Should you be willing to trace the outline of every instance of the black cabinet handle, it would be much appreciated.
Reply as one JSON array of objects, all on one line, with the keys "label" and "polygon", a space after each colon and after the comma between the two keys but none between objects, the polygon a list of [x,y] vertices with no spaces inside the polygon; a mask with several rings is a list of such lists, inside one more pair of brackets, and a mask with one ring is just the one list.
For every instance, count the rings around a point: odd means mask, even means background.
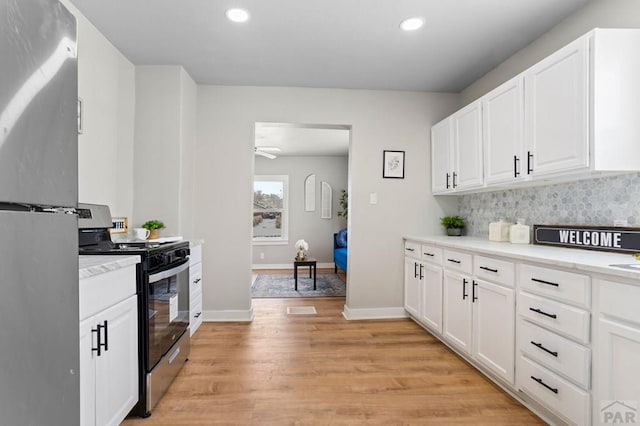
[{"label": "black cabinet handle", "polygon": [[418,277],[417,268],[418,265],[417,262],[414,262],[414,278],[417,278]]},{"label": "black cabinet handle", "polygon": [[476,288],[478,285],[478,284],[474,279],[472,282],[472,302],[474,302],[477,300],[478,300],[476,289]]},{"label": "black cabinet handle", "polygon": [[446,259],[449,261],[453,263],[460,264],[461,262],[461,261],[454,259]]},{"label": "black cabinet handle", "polygon": [[539,309],[530,307],[529,310],[530,310],[539,314],[555,319],[557,318],[557,315],[555,314],[550,314]]},{"label": "black cabinet handle", "polygon": [[198,278],[194,280],[194,284],[196,284],[200,282],[201,280],[201,278]]},{"label": "black cabinet handle", "polygon": [[531,282],[532,281],[548,285],[559,287],[559,284],[557,283],[547,281],[535,278],[531,278]]},{"label": "black cabinet handle", "polygon": [[449,189],[450,187],[449,181],[450,177],[450,174],[448,173],[446,173],[446,189]]},{"label": "black cabinet handle", "polygon": [[495,273],[499,272],[497,271],[499,270],[491,268],[487,267],[481,266],[478,268]]},{"label": "black cabinet handle", "polygon": [[103,326],[104,332],[104,344],[103,344],[105,352],[106,351],[108,351],[108,324],[107,320],[104,320]]},{"label": "black cabinet handle", "polygon": [[197,318],[201,316],[202,312],[199,312],[195,314],[194,317],[195,318]]},{"label": "black cabinet handle", "polygon": [[514,178],[517,178],[520,174],[518,165],[519,161],[520,161],[516,155],[514,155]]},{"label": "black cabinet handle", "polygon": [[424,265],[422,264],[420,264],[419,274],[419,278],[421,281],[424,277],[423,272]]},{"label": "black cabinet handle", "polygon": [[431,253],[425,253],[427,252],[423,253],[425,255],[430,257],[434,257],[435,255]]},{"label": "black cabinet handle", "polygon": [[530,376],[531,378],[532,379],[546,388],[556,394],[558,394],[558,390],[557,388],[553,388],[548,385],[544,383],[542,379],[534,377],[535,376]]},{"label": "black cabinet handle", "polygon": [[405,248],[406,251],[414,252],[416,250],[413,248]]},{"label": "black cabinet handle", "polygon": [[467,279],[463,279],[463,287],[462,285],[463,291],[463,295],[462,299],[465,300],[468,295],[466,292],[466,284],[468,283]]},{"label": "black cabinet handle", "polygon": [[558,352],[556,351],[552,351],[546,348],[541,344],[543,343],[537,343],[533,341],[530,341],[531,344],[544,351],[554,356],[554,357],[558,357]]},{"label": "black cabinet handle", "polygon": [[531,174],[533,171],[531,164],[532,163],[533,155],[529,150],[527,153],[527,174]]},{"label": "black cabinet handle", "polygon": [[97,346],[96,348],[92,347],[92,352],[97,352],[97,356],[101,356],[101,345],[102,347],[101,340],[101,333],[100,331],[102,326],[98,324],[96,329],[92,329],[91,332],[97,334]]},{"label": "black cabinet handle", "polygon": [[455,189],[457,187],[456,178],[458,176],[456,172],[453,172],[452,177],[452,187]]}]

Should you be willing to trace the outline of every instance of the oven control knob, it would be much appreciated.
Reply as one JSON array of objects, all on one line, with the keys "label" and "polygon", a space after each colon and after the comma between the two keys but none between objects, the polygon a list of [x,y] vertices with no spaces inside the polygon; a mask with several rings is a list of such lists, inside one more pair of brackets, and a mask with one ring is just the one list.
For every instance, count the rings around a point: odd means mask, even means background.
[{"label": "oven control knob", "polygon": [[186,258],[190,253],[189,249],[177,249],[175,252],[176,257],[181,258]]},{"label": "oven control knob", "polygon": [[161,260],[163,266],[169,265],[171,262],[171,256],[167,254],[163,254]]}]

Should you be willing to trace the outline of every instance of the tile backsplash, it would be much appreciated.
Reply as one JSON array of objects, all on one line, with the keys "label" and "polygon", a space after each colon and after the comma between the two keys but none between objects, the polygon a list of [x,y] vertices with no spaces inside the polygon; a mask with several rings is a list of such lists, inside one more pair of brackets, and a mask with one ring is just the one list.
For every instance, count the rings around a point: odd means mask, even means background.
[{"label": "tile backsplash", "polygon": [[627,220],[629,226],[640,226],[640,173],[635,173],[539,187],[505,190],[460,196],[459,214],[467,220],[466,235],[478,237],[488,237],[489,223],[502,218],[514,223],[517,218],[524,218],[527,225],[538,224],[603,225],[613,225],[613,221],[620,219]]}]

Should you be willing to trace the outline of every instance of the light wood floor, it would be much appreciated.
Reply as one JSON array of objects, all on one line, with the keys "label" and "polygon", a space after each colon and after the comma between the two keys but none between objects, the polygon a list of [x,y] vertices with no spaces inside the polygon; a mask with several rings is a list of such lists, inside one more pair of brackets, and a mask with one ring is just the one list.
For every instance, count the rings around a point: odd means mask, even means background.
[{"label": "light wood floor", "polygon": [[[124,425],[357,425],[361,424],[390,425],[430,424],[521,425],[543,424],[538,418],[459,358],[442,344],[410,320],[346,321],[342,315],[344,298],[317,298],[313,299],[254,299],[255,320],[251,323],[203,323],[192,339],[190,359],[148,419],[128,419]],[[286,315],[287,306],[315,306],[318,315]]]}]

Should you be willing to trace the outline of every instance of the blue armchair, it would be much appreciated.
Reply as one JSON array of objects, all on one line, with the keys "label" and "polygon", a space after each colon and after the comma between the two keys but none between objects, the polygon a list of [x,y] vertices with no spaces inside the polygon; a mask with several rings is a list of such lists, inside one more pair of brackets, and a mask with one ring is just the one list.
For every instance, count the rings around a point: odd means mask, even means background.
[{"label": "blue armchair", "polygon": [[347,271],[347,260],[348,256],[347,249],[347,231],[348,230],[344,229],[334,234],[334,272],[337,273],[338,267],[346,273]]}]

